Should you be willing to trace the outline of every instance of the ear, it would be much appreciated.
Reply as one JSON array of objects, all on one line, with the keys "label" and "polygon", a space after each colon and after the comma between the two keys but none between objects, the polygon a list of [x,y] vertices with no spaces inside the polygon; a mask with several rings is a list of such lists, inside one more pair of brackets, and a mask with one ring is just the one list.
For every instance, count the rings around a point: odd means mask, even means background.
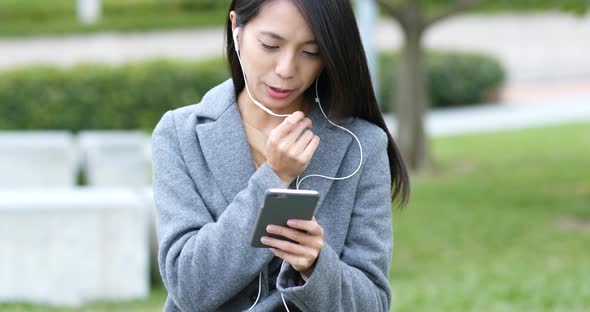
[{"label": "ear", "polygon": [[236,15],[235,11],[231,11],[229,15],[230,20],[232,25],[232,34],[234,46],[236,53],[239,53],[238,36],[240,28],[241,27],[237,27],[236,16]]},{"label": "ear", "polygon": [[238,27],[237,24],[237,16],[235,12],[236,11],[230,11],[229,15],[230,23],[231,21],[232,33]]}]

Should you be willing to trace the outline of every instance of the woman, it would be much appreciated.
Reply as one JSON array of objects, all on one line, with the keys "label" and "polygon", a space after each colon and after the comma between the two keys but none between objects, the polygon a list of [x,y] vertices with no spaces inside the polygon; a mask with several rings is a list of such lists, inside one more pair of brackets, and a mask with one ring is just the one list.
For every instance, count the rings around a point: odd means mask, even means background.
[{"label": "woman", "polygon": [[[405,167],[384,122],[375,98],[353,13],[348,0],[319,1],[315,0],[233,0],[230,6],[227,24],[227,54],[232,78],[208,92],[199,104],[181,108],[165,114],[153,133],[153,159],[154,191],[158,214],[159,262],[162,277],[169,294],[164,311],[242,311],[251,308],[257,311],[389,311],[391,299],[388,277],[392,251],[391,201],[397,199],[405,203],[408,193],[408,179]],[[269,227],[266,231],[296,241],[291,242],[263,237],[262,242],[271,248],[251,248],[249,239],[266,190],[273,188],[300,188],[317,190],[321,195],[313,220],[293,220],[288,227]],[[358,145],[351,135],[324,118],[323,111],[332,119],[354,133]],[[316,90],[320,103],[314,102]]]}]

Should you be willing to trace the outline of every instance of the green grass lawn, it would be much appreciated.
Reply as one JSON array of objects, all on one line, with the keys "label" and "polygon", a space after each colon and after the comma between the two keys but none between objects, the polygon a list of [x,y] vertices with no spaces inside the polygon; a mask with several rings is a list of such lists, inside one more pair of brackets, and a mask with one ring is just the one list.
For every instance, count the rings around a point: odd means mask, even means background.
[{"label": "green grass lawn", "polygon": [[39,312],[68,312],[72,311],[89,312],[162,312],[164,303],[166,298],[166,291],[162,286],[158,285],[152,291],[150,297],[146,300],[142,300],[120,303],[97,303],[89,304],[77,309],[73,308],[62,308],[25,304],[0,304],[0,311],[5,312],[28,312],[32,311]]},{"label": "green grass lawn", "polygon": [[[393,300],[392,311],[530,311],[575,312],[590,311],[590,123],[480,135],[473,135],[435,139],[432,146],[440,169],[435,177],[415,176],[412,181],[413,191],[409,206],[402,212],[395,213],[395,248],[390,279],[393,287]],[[159,286],[147,301],[116,304],[99,304],[89,305],[77,310],[55,309],[25,305],[0,305],[0,311],[161,311],[166,292]]]},{"label": "green grass lawn", "polygon": [[56,35],[82,33],[89,33],[103,31],[142,31],[213,26],[224,26],[226,16],[229,5],[227,0],[207,0],[193,1],[192,7],[182,4],[191,2],[187,0],[102,0],[102,17],[99,23],[90,26],[79,24],[76,14],[76,0],[0,0],[0,37],[12,37],[44,35]]},{"label": "green grass lawn", "polygon": [[441,170],[436,177],[414,177],[412,198],[406,211],[394,215],[396,243],[390,278],[394,289],[393,311],[590,311],[590,124],[584,124],[483,135],[474,135],[436,139],[433,148]]}]

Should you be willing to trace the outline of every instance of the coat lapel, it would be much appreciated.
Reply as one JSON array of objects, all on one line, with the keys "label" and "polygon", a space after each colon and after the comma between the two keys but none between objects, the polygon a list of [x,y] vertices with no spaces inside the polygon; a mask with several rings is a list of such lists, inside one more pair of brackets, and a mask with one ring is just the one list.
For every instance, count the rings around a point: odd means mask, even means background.
[{"label": "coat lapel", "polygon": [[196,133],[206,162],[213,175],[227,202],[229,204],[240,191],[246,188],[250,177],[255,171],[255,167],[242,123],[240,114],[235,103],[233,85],[229,80],[211,91],[204,97],[202,102],[198,105]]}]

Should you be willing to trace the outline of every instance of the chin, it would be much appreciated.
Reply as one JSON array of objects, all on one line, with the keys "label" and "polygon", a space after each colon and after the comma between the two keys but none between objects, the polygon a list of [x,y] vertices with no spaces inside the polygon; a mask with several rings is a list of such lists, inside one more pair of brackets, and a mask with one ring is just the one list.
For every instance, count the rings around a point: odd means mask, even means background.
[{"label": "chin", "polygon": [[293,106],[294,102],[291,98],[282,99],[282,100],[270,98],[269,97],[265,104],[269,108],[273,110],[283,110]]},{"label": "chin", "polygon": [[269,109],[275,113],[280,114],[287,114],[292,112],[290,111],[287,112],[286,109],[290,106],[288,105],[280,105],[280,104],[265,102],[267,103],[262,103]]}]

